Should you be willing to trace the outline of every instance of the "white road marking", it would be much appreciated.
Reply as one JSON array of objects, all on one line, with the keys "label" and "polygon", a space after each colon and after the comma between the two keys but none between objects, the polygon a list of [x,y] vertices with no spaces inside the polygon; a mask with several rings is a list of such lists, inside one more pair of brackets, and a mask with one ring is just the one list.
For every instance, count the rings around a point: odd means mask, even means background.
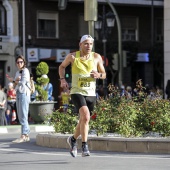
[{"label": "white road marking", "polygon": [[3,134],[6,133],[4,134],[8,133],[8,132],[7,128],[2,128],[1,126],[0,131],[0,135],[1,133]]}]

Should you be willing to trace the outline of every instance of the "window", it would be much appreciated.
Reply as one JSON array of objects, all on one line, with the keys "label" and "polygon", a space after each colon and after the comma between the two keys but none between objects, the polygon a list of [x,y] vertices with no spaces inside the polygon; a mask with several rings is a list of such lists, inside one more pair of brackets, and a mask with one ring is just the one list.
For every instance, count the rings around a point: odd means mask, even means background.
[{"label": "window", "polygon": [[2,6],[2,2],[0,2],[0,35],[6,35],[7,33],[6,20],[6,11],[4,7]]},{"label": "window", "polygon": [[138,19],[135,17],[124,17],[122,18],[121,18],[122,34],[122,41],[138,41]]},{"label": "window", "polygon": [[58,38],[58,14],[54,12],[38,12],[38,23],[37,21],[38,27],[38,38]]},{"label": "window", "polygon": [[155,35],[156,40],[154,41],[161,42],[163,41],[163,30],[164,32],[163,23],[163,19],[160,18],[156,20],[156,28],[155,26],[156,30],[156,37]]}]

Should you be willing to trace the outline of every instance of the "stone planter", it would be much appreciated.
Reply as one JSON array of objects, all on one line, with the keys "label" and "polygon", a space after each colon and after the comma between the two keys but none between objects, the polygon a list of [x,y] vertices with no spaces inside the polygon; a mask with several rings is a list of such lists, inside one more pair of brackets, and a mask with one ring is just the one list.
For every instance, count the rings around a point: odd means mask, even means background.
[{"label": "stone planter", "polygon": [[29,105],[30,115],[34,122],[37,123],[43,123],[46,119],[45,117],[48,115],[53,113],[54,108],[54,104],[58,102],[52,101],[42,102],[38,101],[36,102],[31,102]]}]

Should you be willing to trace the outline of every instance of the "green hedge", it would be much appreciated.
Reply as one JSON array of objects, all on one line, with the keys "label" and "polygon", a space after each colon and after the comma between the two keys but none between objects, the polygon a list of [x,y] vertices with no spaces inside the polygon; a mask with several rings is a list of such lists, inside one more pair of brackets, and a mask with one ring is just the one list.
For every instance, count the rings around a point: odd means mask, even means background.
[{"label": "green hedge", "polygon": [[[101,135],[105,133],[116,133],[122,136],[127,137],[133,137],[142,136],[150,132],[156,132],[163,136],[170,136],[170,104],[169,100],[161,99],[161,96],[151,100],[145,94],[143,89],[138,87],[139,92],[137,97],[133,97],[130,101],[125,97],[120,97],[120,90],[115,90],[114,85],[110,90],[110,97],[106,99],[100,99],[97,103],[90,121],[90,129],[96,131],[97,135]],[[73,133],[78,120],[78,116],[74,114],[72,107],[70,107],[67,113],[62,113],[60,109],[55,111],[51,117],[51,123],[54,127],[56,132],[67,133]]]},{"label": "green hedge", "polygon": [[163,136],[169,136],[170,134],[170,104],[168,100],[161,99],[149,100],[151,99],[146,99],[145,98],[143,102],[135,102],[132,100],[128,100],[124,98],[123,97],[119,103],[120,104],[115,104],[115,98],[109,98],[111,99],[103,100],[103,99],[98,102],[97,106],[94,111],[96,115],[94,119],[92,119],[90,124],[91,128],[96,130],[98,135],[101,134],[108,132],[121,134],[123,136],[128,137],[143,136],[143,135],[148,133],[149,132],[156,132],[162,135]]}]

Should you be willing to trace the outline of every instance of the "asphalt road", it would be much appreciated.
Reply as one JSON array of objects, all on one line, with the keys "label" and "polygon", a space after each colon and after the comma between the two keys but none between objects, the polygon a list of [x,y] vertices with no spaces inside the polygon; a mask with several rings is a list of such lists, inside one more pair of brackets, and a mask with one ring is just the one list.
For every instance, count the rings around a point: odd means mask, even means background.
[{"label": "asphalt road", "polygon": [[13,170],[11,169],[20,170],[79,170],[170,170],[170,155],[167,154],[163,155],[139,154],[125,153],[103,152],[91,152],[91,157],[81,157],[81,152],[80,150],[77,158],[71,157],[67,149],[63,149],[49,148],[45,147],[37,146],[35,142],[35,138],[38,133],[33,133],[30,135],[31,141],[27,143],[15,144],[10,142],[19,136],[19,134],[10,133],[6,134],[0,134],[0,170]]}]

